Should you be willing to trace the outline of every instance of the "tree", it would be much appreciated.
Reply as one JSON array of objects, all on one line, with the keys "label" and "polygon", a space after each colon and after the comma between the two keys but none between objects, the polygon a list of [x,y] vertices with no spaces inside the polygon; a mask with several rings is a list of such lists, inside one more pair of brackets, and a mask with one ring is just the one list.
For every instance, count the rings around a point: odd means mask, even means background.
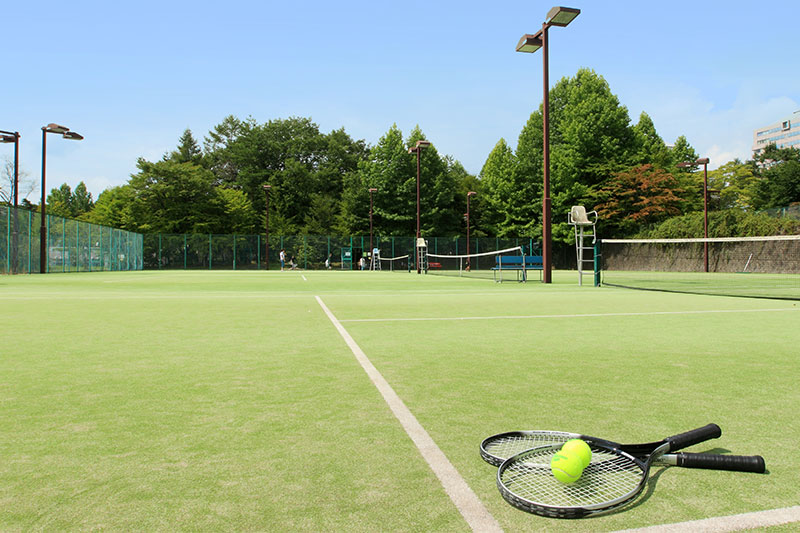
[{"label": "tree", "polygon": [[[606,81],[590,69],[582,69],[572,78],[563,78],[550,90],[550,145],[551,149],[550,180],[553,220],[553,239],[567,242],[572,239],[571,229],[566,223],[566,214],[571,206],[588,202],[593,192],[615,173],[627,168],[636,156],[639,147],[627,110],[611,92]],[[520,135],[516,154],[518,162],[511,189],[516,198],[511,198],[509,207],[512,224],[500,229],[513,234],[537,236],[541,234],[542,177],[543,145],[542,122],[542,107],[531,117]]]},{"label": "tree", "polygon": [[800,149],[790,148],[778,148],[772,143],[751,162],[751,167],[760,178],[759,182],[755,188],[754,205],[755,209],[762,209],[787,206],[796,202],[800,202]]},{"label": "tree", "polygon": [[104,190],[99,196],[94,205],[92,210],[82,217],[83,220],[92,223],[132,231],[139,231],[139,226],[135,221],[131,212],[131,208],[135,194],[133,188],[129,185],[123,185]]},{"label": "tree", "polygon": [[359,163],[358,174],[349,174],[345,182],[339,219],[339,226],[343,231],[353,234],[364,233],[368,227],[369,195],[367,189],[371,187],[378,188],[373,197],[375,217],[381,220],[379,233],[386,235],[405,236],[415,233],[416,203],[416,175],[415,156],[409,154],[401,132],[395,123],[370,151],[368,159]]},{"label": "tree", "polygon": [[187,128],[181,136],[179,142],[177,149],[164,158],[165,160],[169,160],[180,163],[191,163],[200,164],[202,157],[202,153],[197,142],[194,138],[191,130]]},{"label": "tree", "polygon": [[[1,173],[0,182],[0,201],[13,204],[14,194],[14,159],[5,155],[0,172]],[[31,193],[37,189],[37,185],[35,181],[31,179],[29,173],[23,169],[19,167],[17,178],[19,191],[17,195],[19,203],[22,203]]]},{"label": "tree", "polygon": [[708,172],[708,186],[711,191],[718,191],[719,199],[715,207],[719,209],[736,209],[747,210],[752,208],[759,181],[751,166],[736,159]]},{"label": "tree", "polygon": [[617,235],[629,235],[641,230],[643,226],[661,221],[680,214],[682,200],[678,194],[680,190],[676,178],[666,171],[648,164],[639,166],[627,171],[618,172],[595,193],[595,206],[605,232]]},{"label": "tree", "polygon": [[640,115],[639,122],[633,127],[633,131],[635,140],[635,154],[632,161],[633,165],[652,164],[660,168],[669,169],[673,164],[673,156],[671,152],[657,132],[651,118],[644,110]]},{"label": "tree", "polygon": [[[508,208],[517,191],[512,178],[521,174],[516,171],[517,160],[513,152],[504,139],[501,138],[490,153],[480,172],[481,188],[482,223],[485,231],[492,235],[504,236],[506,231],[514,226],[514,221]],[[526,200],[522,199],[523,205]]]},{"label": "tree", "polygon": [[135,231],[154,233],[227,233],[229,229],[221,225],[223,207],[213,186],[214,176],[212,172],[193,163],[168,160],[153,163],[140,158],[137,163],[138,173],[131,176],[129,183],[133,197],[130,207],[130,214],[136,225]]},{"label": "tree", "polygon": [[48,214],[68,218],[73,218],[72,191],[69,185],[65,183],[58,188],[53,188],[45,201],[47,202]]}]

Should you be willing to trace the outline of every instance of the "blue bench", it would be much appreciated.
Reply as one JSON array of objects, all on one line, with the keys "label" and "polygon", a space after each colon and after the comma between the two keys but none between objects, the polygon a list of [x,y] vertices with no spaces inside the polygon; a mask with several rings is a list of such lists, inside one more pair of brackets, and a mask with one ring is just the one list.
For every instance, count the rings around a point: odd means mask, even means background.
[{"label": "blue bench", "polygon": [[[543,264],[543,260],[542,256],[514,256],[497,256],[496,260],[496,264],[493,268],[495,281],[497,281],[497,272],[509,270],[517,272],[517,281],[526,281],[526,277],[524,274],[527,270],[538,270],[540,273],[540,280],[542,276]],[[522,277],[520,277],[520,272],[524,272]],[[502,282],[502,275],[500,280]],[[523,267],[524,260],[524,269]]]}]

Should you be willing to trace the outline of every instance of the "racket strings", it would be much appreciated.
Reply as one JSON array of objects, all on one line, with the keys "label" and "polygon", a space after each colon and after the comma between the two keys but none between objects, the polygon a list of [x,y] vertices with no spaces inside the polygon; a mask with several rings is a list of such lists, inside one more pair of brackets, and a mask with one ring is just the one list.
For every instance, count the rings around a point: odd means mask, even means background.
[{"label": "racket strings", "polygon": [[535,508],[559,507],[564,508],[604,508],[621,504],[637,494],[644,475],[642,468],[633,460],[628,457],[593,448],[592,462],[587,466],[579,480],[571,484],[564,484],[555,479],[550,470],[550,460],[559,449],[532,450],[513,461],[500,473],[499,481],[515,501],[513,503]]},{"label": "racket strings", "polygon": [[570,439],[572,435],[556,432],[547,432],[541,431],[534,434],[518,435],[512,435],[495,439],[485,445],[485,451],[495,457],[503,460],[513,456],[521,452],[537,447],[563,443]]}]

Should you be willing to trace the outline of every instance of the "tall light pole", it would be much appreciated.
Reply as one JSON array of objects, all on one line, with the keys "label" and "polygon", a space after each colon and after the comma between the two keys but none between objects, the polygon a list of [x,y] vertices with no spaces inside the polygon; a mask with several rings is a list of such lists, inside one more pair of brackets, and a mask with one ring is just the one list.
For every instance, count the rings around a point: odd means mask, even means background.
[{"label": "tall light pole", "polygon": [[[414,147],[410,147],[408,150],[409,153],[416,153],[416,163],[417,167],[416,178],[416,238],[417,240],[421,237],[420,230],[420,168],[421,170],[420,159],[422,149],[430,146],[432,144],[428,141],[422,140],[418,140]],[[421,274],[421,263],[419,255],[417,253],[417,273]]]},{"label": "tall light pole", "polygon": [[266,196],[266,241],[265,239],[266,247],[266,253],[265,258],[266,270],[269,270],[269,199],[270,195],[271,185],[267,184],[263,185]]},{"label": "tall light pole", "polygon": [[20,136],[19,132],[9,132],[0,130],[0,143],[14,143],[14,165],[13,188],[13,206],[18,207],[18,178],[19,164],[18,166],[19,158],[19,140]]},{"label": "tall light pole", "polygon": [[51,123],[42,128],[42,160],[41,183],[41,200],[40,207],[41,213],[40,236],[40,273],[46,273],[48,260],[47,251],[46,203],[46,135],[49,133],[61,134],[63,138],[71,140],[82,140],[84,136],[72,131],[68,128],[54,123]]},{"label": "tall light pole", "polygon": [[699,158],[692,162],[680,162],[677,166],[682,168],[693,167],[703,164],[704,170],[704,183],[703,187],[704,207],[704,271],[709,273],[708,238],[708,189],[707,166],[710,162],[709,158]]},{"label": "tall light pole", "polygon": [[467,245],[466,252],[468,256],[470,253],[470,198],[478,193],[473,191],[469,191],[466,196],[467,202],[467,210],[466,217],[467,233],[466,231],[467,239]]},{"label": "tall light pole", "polygon": [[368,190],[370,197],[370,209],[369,213],[370,227],[370,249],[371,259],[373,267],[374,269],[374,265],[373,242],[373,193],[377,191],[377,188],[369,188]]},{"label": "tall light pole", "polygon": [[558,6],[552,8],[548,13],[541,30],[534,34],[524,34],[517,44],[516,51],[521,52],[532,53],[541,48],[543,57],[543,193],[543,218],[542,222],[543,232],[543,282],[548,284],[552,282],[551,273],[552,266],[551,253],[551,209],[550,186],[550,158],[549,135],[549,74],[547,34],[550,27],[555,26],[565,27],[581,13],[579,9]]}]

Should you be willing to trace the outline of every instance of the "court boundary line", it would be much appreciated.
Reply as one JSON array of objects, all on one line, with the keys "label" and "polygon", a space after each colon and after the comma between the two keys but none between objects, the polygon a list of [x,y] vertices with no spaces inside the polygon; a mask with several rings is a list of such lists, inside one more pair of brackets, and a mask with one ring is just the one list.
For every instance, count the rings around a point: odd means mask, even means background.
[{"label": "court boundary line", "polygon": [[452,502],[474,532],[501,532],[502,528],[476,495],[453,465],[398,395],[373,364],[340,322],[328,308],[319,296],[314,296],[318,303],[341,336],[384,399],[390,409],[438,479]]},{"label": "court boundary line", "polygon": [[721,533],[800,522],[800,505],[789,507],[718,517],[668,524],[621,530],[615,533],[673,533],[691,531],[710,533]]},{"label": "court boundary line", "polygon": [[564,314],[534,315],[477,316],[463,317],[416,317],[408,318],[404,317],[384,318],[342,319],[341,323],[360,322],[398,322],[421,321],[444,321],[477,320],[522,319],[567,318],[591,318],[637,316],[684,315],[729,313],[770,312],[798,311],[800,308],[772,308],[770,309],[701,310],[669,311],[637,312],[602,313]]}]

